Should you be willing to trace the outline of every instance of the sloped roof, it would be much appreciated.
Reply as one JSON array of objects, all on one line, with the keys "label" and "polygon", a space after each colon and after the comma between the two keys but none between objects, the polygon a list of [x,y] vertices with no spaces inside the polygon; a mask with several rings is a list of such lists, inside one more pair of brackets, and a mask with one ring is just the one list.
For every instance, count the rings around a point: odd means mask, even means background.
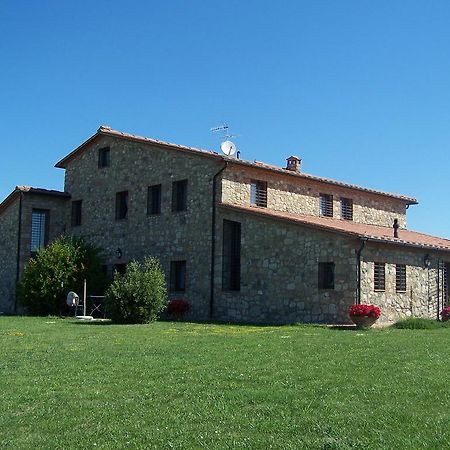
[{"label": "sloped roof", "polygon": [[21,192],[27,194],[29,193],[32,194],[48,196],[53,196],[65,198],[70,198],[70,194],[60,191],[56,190],[52,190],[41,188],[36,188],[28,186],[16,186],[14,190],[0,203],[0,214],[11,204],[16,200]]},{"label": "sloped roof", "polygon": [[271,210],[264,208],[248,206],[238,206],[227,203],[221,203],[221,207],[236,211],[254,214],[264,217],[287,221],[293,223],[297,223],[309,227],[326,231],[332,232],[383,243],[439,250],[450,251],[450,240],[421,233],[405,229],[398,229],[399,238],[394,238],[393,233],[393,228],[366,224],[345,220],[333,218],[302,215],[279,211]]},{"label": "sloped roof", "polygon": [[381,191],[363,187],[352,184],[299,172],[290,171],[280,167],[256,161],[250,161],[242,160],[226,156],[213,151],[171,143],[159,140],[135,135],[111,129],[110,127],[104,126],[100,126],[96,133],[58,162],[56,163],[55,167],[65,169],[69,163],[83,153],[94,143],[103,136],[110,136],[118,138],[172,149],[224,161],[230,164],[261,169],[276,174],[281,174],[333,185],[397,199],[409,204],[418,204],[415,198],[398,194]]}]

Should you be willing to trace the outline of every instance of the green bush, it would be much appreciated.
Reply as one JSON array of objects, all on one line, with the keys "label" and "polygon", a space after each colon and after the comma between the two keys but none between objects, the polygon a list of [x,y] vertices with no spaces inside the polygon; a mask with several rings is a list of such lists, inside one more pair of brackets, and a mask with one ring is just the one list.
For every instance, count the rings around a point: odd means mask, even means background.
[{"label": "green bush", "polygon": [[25,267],[23,275],[17,287],[18,302],[25,307],[26,311],[32,314],[43,315],[60,315],[69,311],[66,303],[67,293],[72,290],[80,294],[83,289],[83,280],[86,279],[91,294],[102,294],[106,287],[108,280],[101,270],[101,250],[89,244],[79,237],[62,236],[54,241],[47,247],[38,251],[35,257],[29,260]]},{"label": "green bush", "polygon": [[165,308],[167,304],[167,293],[164,274],[160,266],[159,260],[155,258],[146,258],[142,263],[135,261],[129,263],[124,274],[116,273],[114,280],[106,292],[106,302],[108,315],[114,322],[121,323],[149,323],[157,319],[159,315]]},{"label": "green bush", "polygon": [[448,328],[449,324],[446,322],[441,322],[433,319],[414,317],[415,318],[410,318],[399,321],[392,325],[394,328],[401,329],[429,329]]}]

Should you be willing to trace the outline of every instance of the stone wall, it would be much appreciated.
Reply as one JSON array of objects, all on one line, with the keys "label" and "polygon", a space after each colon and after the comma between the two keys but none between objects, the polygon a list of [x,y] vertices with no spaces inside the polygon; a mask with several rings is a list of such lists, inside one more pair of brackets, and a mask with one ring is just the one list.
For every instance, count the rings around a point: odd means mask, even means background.
[{"label": "stone wall", "polygon": [[319,182],[305,178],[295,177],[291,175],[275,174],[255,168],[234,166],[226,170],[223,177],[222,196],[222,201],[243,206],[250,206],[250,184],[252,179],[265,181],[268,183],[267,196],[267,207],[274,210],[307,215],[319,216],[319,194],[333,194],[333,214],[334,218],[340,218],[340,198],[349,198],[353,200],[353,218],[355,222],[391,227],[396,217],[401,228],[406,228],[406,211],[405,202],[384,196]]},{"label": "stone wall", "polygon": [[[250,214],[232,211],[219,206],[217,250],[215,265],[215,319],[229,321],[263,323],[290,323],[297,322],[348,323],[347,311],[350,304],[355,303],[356,281],[356,253],[358,241],[341,236]],[[241,222],[241,291],[227,292],[222,290],[222,229],[223,219]],[[318,288],[318,262],[335,262],[335,288],[324,290]]]},{"label": "stone wall", "polygon": [[[385,323],[394,322],[402,318],[414,316],[436,318],[438,301],[437,269],[439,260],[450,261],[450,256],[419,249],[369,244],[362,253],[361,275],[362,291],[362,303],[379,305],[382,309],[382,314],[380,321]],[[385,291],[379,292],[374,290],[374,262],[385,263]],[[406,292],[396,292],[396,264],[406,264]],[[427,254],[431,257],[432,265],[429,269],[424,266],[424,258]]]},{"label": "stone wall", "polygon": [[19,200],[18,199],[8,206],[0,215],[0,306],[0,313],[12,314],[14,312],[15,298],[15,288],[17,268],[17,249],[18,241],[19,207]]},{"label": "stone wall", "polygon": [[[170,293],[172,298],[186,298],[193,306],[190,318],[207,319],[209,312],[212,197],[212,178],[222,168],[222,164],[205,157],[176,150],[109,137],[104,137],[84,153],[70,163],[66,170],[65,190],[71,193],[73,200],[82,200],[82,226],[70,227],[70,233],[86,236],[91,242],[104,250],[104,260],[111,274],[114,265],[126,263],[134,259],[141,260],[147,256],[155,256],[160,259],[169,283],[170,261],[186,260],[186,291]],[[172,182],[188,179],[187,196],[187,211],[172,212]],[[161,183],[162,189],[161,214],[147,216],[147,187]],[[115,220],[115,195],[121,191],[128,191],[128,218],[121,220]],[[98,168],[98,149],[110,145],[110,167]],[[116,253],[118,248],[123,252],[121,258]],[[70,224],[70,210],[65,221]]]}]

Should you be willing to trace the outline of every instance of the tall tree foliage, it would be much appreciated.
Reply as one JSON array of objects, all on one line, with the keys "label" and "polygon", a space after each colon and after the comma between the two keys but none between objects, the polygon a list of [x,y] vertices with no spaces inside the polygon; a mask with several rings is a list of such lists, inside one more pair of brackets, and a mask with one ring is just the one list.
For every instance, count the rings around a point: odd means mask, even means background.
[{"label": "tall tree foliage", "polygon": [[29,313],[38,315],[57,314],[62,314],[67,311],[66,299],[68,291],[74,291],[80,294],[83,288],[83,280],[86,279],[88,284],[90,293],[95,294],[103,293],[108,281],[101,269],[101,250],[87,243],[83,238],[63,236],[54,241],[47,247],[38,251],[35,257],[31,259],[27,264],[17,290],[19,303],[23,305]]}]

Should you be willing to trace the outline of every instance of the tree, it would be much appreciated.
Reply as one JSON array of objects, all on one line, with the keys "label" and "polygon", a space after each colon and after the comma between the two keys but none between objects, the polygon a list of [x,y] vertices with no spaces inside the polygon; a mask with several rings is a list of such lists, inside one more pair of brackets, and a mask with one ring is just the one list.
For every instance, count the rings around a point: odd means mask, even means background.
[{"label": "tree", "polygon": [[158,259],[153,257],[145,259],[142,263],[135,261],[129,263],[124,274],[116,273],[113,281],[106,292],[106,302],[108,315],[114,322],[121,323],[149,323],[157,319],[159,315],[167,306],[167,291],[165,283],[165,278]]},{"label": "tree", "polygon": [[66,299],[68,291],[82,292],[84,279],[86,279],[90,290],[93,294],[103,293],[108,282],[106,275],[101,271],[101,250],[87,243],[83,238],[63,236],[54,241],[47,247],[39,250],[34,258],[30,259],[26,266],[21,280],[18,284],[17,290],[19,303],[23,305],[29,313],[40,315],[61,314],[67,310]]}]

